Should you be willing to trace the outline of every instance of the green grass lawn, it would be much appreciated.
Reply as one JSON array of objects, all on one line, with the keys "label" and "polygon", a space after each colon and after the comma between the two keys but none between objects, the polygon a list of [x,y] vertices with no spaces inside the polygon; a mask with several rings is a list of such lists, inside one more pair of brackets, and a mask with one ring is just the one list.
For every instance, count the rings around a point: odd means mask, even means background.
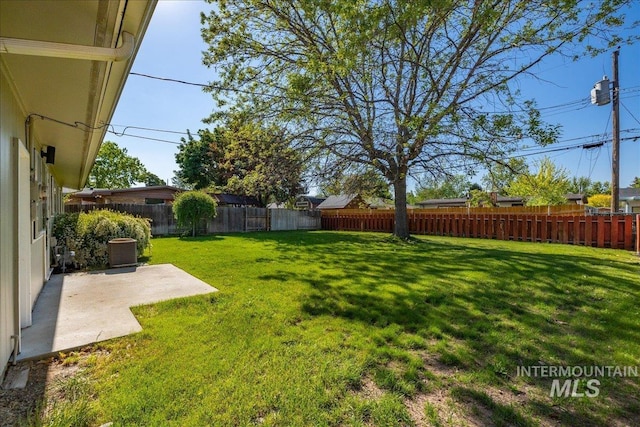
[{"label": "green grass lawn", "polygon": [[640,378],[601,378],[598,397],[549,397],[552,379],[517,376],[517,366],[542,365],[600,365],[640,366],[640,267],[637,256],[628,252],[559,245],[430,237],[402,244],[380,234],[324,232],[274,232],[181,239],[154,239],[150,263],[172,263],[221,290],[217,294],[182,299],[133,309],[144,331],[95,347],[101,350],[81,363],[89,400],[78,399],[66,409],[80,406],[90,424],[112,421],[117,425],[236,426],[258,425],[301,426],[343,425],[368,426],[432,425],[634,425],[640,418]]}]

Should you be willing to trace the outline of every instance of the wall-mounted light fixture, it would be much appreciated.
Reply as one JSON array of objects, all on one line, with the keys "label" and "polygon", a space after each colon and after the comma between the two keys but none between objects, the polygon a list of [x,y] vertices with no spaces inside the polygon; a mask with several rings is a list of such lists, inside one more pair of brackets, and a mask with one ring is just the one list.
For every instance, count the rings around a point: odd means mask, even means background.
[{"label": "wall-mounted light fixture", "polygon": [[52,146],[47,146],[46,152],[45,150],[41,150],[41,157],[45,157],[46,159],[46,163],[49,164],[54,164],[55,160],[55,154],[56,148]]}]

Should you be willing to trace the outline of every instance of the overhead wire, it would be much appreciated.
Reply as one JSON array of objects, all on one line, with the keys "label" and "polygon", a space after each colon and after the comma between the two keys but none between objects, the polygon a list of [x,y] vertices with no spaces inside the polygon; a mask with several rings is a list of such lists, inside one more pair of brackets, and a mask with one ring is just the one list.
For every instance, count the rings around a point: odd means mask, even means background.
[{"label": "overhead wire", "polygon": [[[545,116],[551,116],[573,111],[577,111],[586,108],[590,105],[590,97],[585,97],[555,105],[536,108]],[[168,82],[198,87],[210,89],[225,90],[233,92],[247,93],[252,92],[236,89],[226,88],[218,85],[194,82],[178,79],[166,77],[156,76],[144,73],[134,72],[130,72],[130,75],[151,79]],[[529,110],[515,109],[517,110],[493,111],[482,111],[486,114],[500,114],[523,113]],[[631,93],[640,92],[640,85],[626,88],[620,90],[620,92],[626,92]],[[557,111],[550,111],[552,110],[559,110]],[[566,109],[566,111],[561,110]]]},{"label": "overhead wire", "polygon": [[114,129],[112,133],[116,133],[115,131],[115,127],[121,127],[125,128],[120,132],[123,135],[125,135],[127,129],[131,129],[144,130],[162,133],[168,133],[177,134],[188,135],[188,132],[169,130],[160,129],[144,127],[128,125],[109,124],[110,127]]},{"label": "overhead wire", "polygon": [[620,102],[620,103],[623,107],[635,121],[639,124],[640,124],[640,119],[639,121],[631,111],[632,110],[628,109],[624,103]]}]

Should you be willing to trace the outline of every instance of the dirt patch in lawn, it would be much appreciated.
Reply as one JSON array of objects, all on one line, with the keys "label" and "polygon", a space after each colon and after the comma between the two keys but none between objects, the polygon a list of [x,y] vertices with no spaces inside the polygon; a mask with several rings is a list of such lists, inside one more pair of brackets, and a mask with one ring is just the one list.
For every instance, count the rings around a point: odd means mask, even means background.
[{"label": "dirt patch in lawn", "polygon": [[[83,369],[83,363],[92,354],[88,349],[67,355],[63,354],[58,357],[37,361],[24,361],[8,368],[7,375],[12,371],[20,371],[29,368],[28,380],[25,388],[5,389],[0,388],[0,427],[6,427],[26,424],[29,417],[34,417],[37,411],[43,413],[47,412],[49,405],[45,405],[45,402],[51,403],[65,398],[64,394],[60,389],[59,385],[79,375]],[[93,354],[97,353],[94,349]]]}]

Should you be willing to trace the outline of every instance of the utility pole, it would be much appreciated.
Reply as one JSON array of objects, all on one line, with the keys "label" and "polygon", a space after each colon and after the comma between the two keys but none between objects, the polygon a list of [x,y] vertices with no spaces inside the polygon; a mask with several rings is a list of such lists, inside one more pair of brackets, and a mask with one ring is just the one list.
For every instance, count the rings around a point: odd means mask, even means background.
[{"label": "utility pole", "polygon": [[601,81],[596,83],[591,91],[591,103],[600,106],[608,104],[611,101],[610,94],[611,89],[612,106],[612,170],[611,189],[611,204],[610,209],[612,214],[616,213],[619,208],[619,173],[620,163],[619,154],[620,138],[619,115],[619,78],[618,65],[619,47],[612,55],[612,61],[613,81],[610,89],[610,82],[605,75]]},{"label": "utility pole", "polygon": [[620,139],[619,116],[619,83],[618,62],[619,50],[613,51],[612,60],[613,81],[612,88],[612,162],[612,176],[611,189],[612,193],[611,202],[611,212],[612,214],[617,212],[619,208],[619,174],[620,162],[619,155]]}]

